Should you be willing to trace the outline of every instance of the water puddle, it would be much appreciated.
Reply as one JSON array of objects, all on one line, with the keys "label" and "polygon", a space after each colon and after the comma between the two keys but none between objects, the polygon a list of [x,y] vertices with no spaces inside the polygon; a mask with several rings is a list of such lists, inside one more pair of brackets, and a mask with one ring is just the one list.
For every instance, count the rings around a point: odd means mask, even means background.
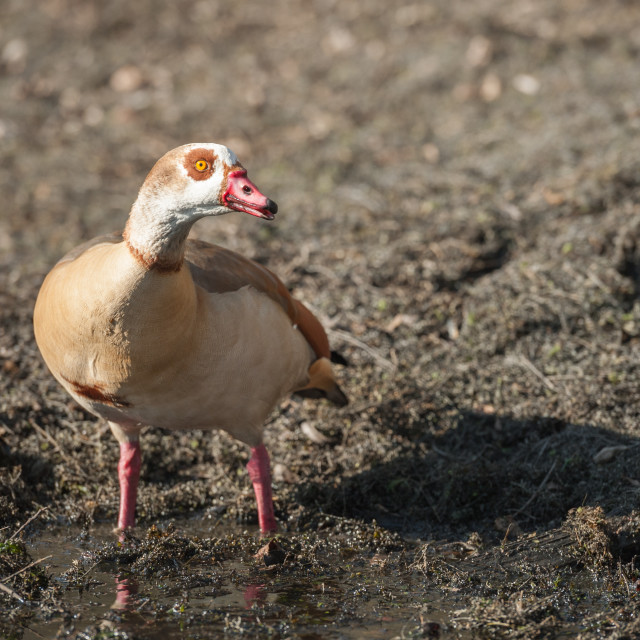
[{"label": "water puddle", "polygon": [[[288,557],[293,559],[273,568],[252,557],[257,545],[256,532],[243,528],[218,530],[201,520],[181,523],[171,538],[161,525],[157,530],[158,548],[127,552],[129,542],[119,545],[108,525],[94,525],[88,533],[62,528],[43,531],[27,545],[34,560],[50,556],[43,564],[58,585],[60,606],[42,608],[32,616],[21,638],[137,638],[170,640],[187,637],[215,637],[226,634],[254,637],[348,638],[452,637],[447,632],[449,620],[440,590],[428,588],[416,573],[397,570],[393,552],[379,559],[371,553],[361,554],[341,543],[334,547],[315,534],[305,543],[294,543]],[[289,542],[286,535],[281,539],[285,548]],[[190,544],[194,547],[194,553],[184,551]]]},{"label": "water puddle", "polygon": [[332,529],[281,535],[264,550],[256,530],[226,524],[222,526],[203,517],[174,524],[167,523],[139,531],[136,537],[119,542],[108,525],[94,525],[88,532],[72,527],[48,527],[26,541],[31,557],[45,567],[56,588],[47,587],[41,599],[22,605],[12,638],[128,639],[163,640],[236,636],[258,638],[336,639],[473,638],[518,633],[521,638],[544,632],[550,637],[571,636],[587,630],[605,630],[623,622],[637,611],[636,583],[601,582],[592,571],[576,562],[570,536],[562,529],[526,536],[516,541],[469,554],[466,546],[455,542],[412,547],[377,526],[333,523]]}]

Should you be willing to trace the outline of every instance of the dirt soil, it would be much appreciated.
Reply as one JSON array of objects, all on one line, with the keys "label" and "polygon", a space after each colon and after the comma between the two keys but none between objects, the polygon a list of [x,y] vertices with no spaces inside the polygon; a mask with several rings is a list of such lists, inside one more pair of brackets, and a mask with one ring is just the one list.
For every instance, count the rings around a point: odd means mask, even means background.
[{"label": "dirt soil", "polygon": [[[640,633],[636,555],[640,550],[640,4],[627,0],[464,0],[338,2],[333,0],[228,3],[212,1],[5,0],[0,7],[0,522],[0,635],[26,639],[33,621],[54,620],[59,637],[170,637],[159,622],[118,627],[118,617],[79,628],[66,593],[89,588],[84,568],[94,563],[123,573],[179,583],[177,618],[162,623],[207,638],[203,625],[250,637],[347,637],[363,592],[348,586],[332,616],[294,614],[285,600],[277,610],[256,595],[248,612],[236,618],[178,615],[193,588],[215,589],[233,574],[226,561],[261,572],[252,492],[245,470],[248,450],[222,433],[145,432],[136,538],[80,547],[62,579],[33,552],[54,525],[85,532],[117,518],[117,446],[107,427],[73,403],[49,374],[36,348],[30,322],[39,284],[56,260],[79,242],[123,227],[140,183],[157,158],[171,148],[191,141],[221,141],[235,150],[256,184],[281,206],[273,224],[238,214],[197,223],[193,236],[231,248],[269,266],[324,321],[334,346],[350,363],[338,373],[352,403],[343,410],[308,400],[285,401],[268,423],[266,440],[274,466],[274,488],[282,549],[263,584],[331,585],[367,571],[382,584],[401,574],[421,593],[439,594],[438,606],[417,599],[399,637],[631,638]],[[194,517],[216,524],[209,537],[190,532]],[[220,572],[203,577],[203,565],[216,562]],[[401,596],[390,587],[381,596],[388,603]],[[437,607],[449,613],[436,624]]]}]

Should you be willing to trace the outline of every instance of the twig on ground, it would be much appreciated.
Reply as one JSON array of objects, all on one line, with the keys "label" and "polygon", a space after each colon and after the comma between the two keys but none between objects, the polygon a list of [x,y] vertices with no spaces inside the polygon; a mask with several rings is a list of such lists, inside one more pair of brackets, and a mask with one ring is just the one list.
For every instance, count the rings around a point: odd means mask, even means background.
[{"label": "twig on ground", "polygon": [[506,364],[515,364],[524,367],[540,379],[545,386],[550,390],[556,392],[557,390],[553,383],[525,356],[522,355],[518,356],[510,356],[506,358]]},{"label": "twig on ground", "polygon": [[9,541],[15,539],[17,535],[33,521],[39,517],[44,511],[47,511],[49,507],[46,506],[39,509],[37,513],[32,516],[12,534],[8,539]]},{"label": "twig on ground", "polygon": [[50,555],[45,557],[44,557],[34,561],[17,571],[2,580],[0,584],[2,584],[6,582],[12,578],[26,571],[32,567],[54,556]]},{"label": "twig on ground", "polygon": [[397,367],[390,360],[386,358],[377,350],[343,330],[335,329],[329,329],[329,333],[361,349],[367,353],[384,368],[390,371],[395,371]]},{"label": "twig on ground", "polygon": [[544,478],[540,484],[525,503],[514,513],[511,515],[514,517],[518,515],[524,511],[538,495],[542,489],[548,481],[552,473],[555,469],[557,465],[557,460],[555,460]]},{"label": "twig on ground", "polygon": [[1,582],[0,583],[0,589],[16,599],[20,602],[23,603],[25,602],[23,598],[15,591],[6,585]]},{"label": "twig on ground", "polygon": [[30,424],[37,432],[49,441],[67,463],[73,465],[78,473],[85,479],[88,477],[86,472],[81,468],[78,462],[67,454],[53,437],[44,429],[31,420]]}]

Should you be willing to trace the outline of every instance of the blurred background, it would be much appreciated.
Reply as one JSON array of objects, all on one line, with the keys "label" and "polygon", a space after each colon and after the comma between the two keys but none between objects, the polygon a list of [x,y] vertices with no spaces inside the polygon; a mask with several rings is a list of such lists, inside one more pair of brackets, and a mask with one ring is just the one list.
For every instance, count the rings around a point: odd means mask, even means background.
[{"label": "blurred background", "polygon": [[336,248],[347,231],[372,244],[374,267],[385,260],[384,246],[390,235],[402,236],[401,250],[439,238],[443,225],[464,224],[483,207],[501,208],[517,218],[516,207],[556,207],[568,199],[591,206],[583,184],[634,160],[640,118],[638,68],[640,7],[624,0],[504,1],[344,2],[321,0],[228,3],[214,0],[176,1],[3,0],[0,9],[0,196],[4,204],[0,224],[0,268],[43,269],[79,240],[122,227],[139,185],[154,161],[170,148],[191,141],[218,141],[233,147],[258,185],[281,205],[281,217],[268,231],[236,216],[197,227],[199,235],[218,237],[231,244],[247,234],[275,233]]}]

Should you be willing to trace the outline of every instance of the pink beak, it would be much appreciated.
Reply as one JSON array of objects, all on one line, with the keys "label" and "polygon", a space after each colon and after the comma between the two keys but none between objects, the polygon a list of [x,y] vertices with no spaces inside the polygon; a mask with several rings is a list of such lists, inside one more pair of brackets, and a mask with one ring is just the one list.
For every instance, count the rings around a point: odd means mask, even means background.
[{"label": "pink beak", "polygon": [[229,173],[228,178],[228,186],[222,198],[223,205],[234,210],[248,213],[255,216],[269,220],[273,219],[278,209],[277,204],[262,194],[252,182],[248,179],[246,170],[241,169]]}]

